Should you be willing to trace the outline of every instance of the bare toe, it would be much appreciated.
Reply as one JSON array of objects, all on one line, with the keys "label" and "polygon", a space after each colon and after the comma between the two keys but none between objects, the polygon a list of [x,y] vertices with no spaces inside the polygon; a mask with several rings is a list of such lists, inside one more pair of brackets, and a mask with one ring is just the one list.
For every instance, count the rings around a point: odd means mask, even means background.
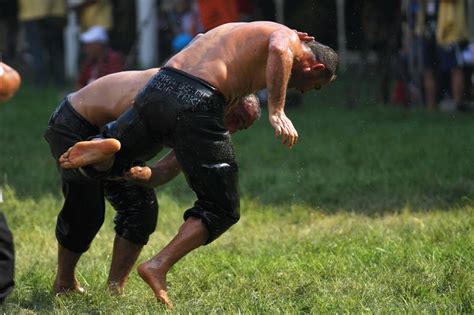
[{"label": "bare toe", "polygon": [[141,264],[136,268],[140,276],[150,287],[153,291],[157,299],[164,304],[165,304],[168,309],[173,309],[173,305],[167,294],[166,281],[166,273],[162,273],[157,269],[150,267],[147,262]]}]

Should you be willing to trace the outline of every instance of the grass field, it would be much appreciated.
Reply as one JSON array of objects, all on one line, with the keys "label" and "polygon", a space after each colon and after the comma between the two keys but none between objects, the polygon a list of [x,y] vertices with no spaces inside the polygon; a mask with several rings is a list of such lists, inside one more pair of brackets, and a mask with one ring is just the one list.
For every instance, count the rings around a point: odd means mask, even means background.
[{"label": "grass field", "polygon": [[[301,141],[291,151],[278,144],[264,114],[256,126],[235,136],[234,141],[241,174],[242,220],[215,242],[194,252],[177,265],[169,275],[170,296],[178,313],[338,313],[347,312],[473,313],[474,295],[474,116],[456,113],[426,113],[419,109],[408,110],[368,103],[360,98],[354,111],[339,106],[344,90],[343,80],[319,94],[306,97],[304,107],[287,110],[299,132]],[[50,114],[59,102],[59,92],[52,89],[36,90],[25,85],[13,101],[0,105],[0,181],[4,202],[0,204],[14,234],[17,258],[15,291],[0,309],[1,313],[74,313],[105,313],[150,314],[166,312],[155,300],[151,291],[133,270],[123,297],[110,296],[105,290],[113,238],[113,209],[109,207],[104,225],[90,249],[80,260],[78,278],[89,294],[82,296],[56,297],[50,292],[56,265],[55,219],[62,202],[58,177],[42,134]],[[182,223],[181,214],[193,201],[194,196],[181,176],[167,186],[156,190],[161,205],[158,228],[138,260],[142,262],[163,247]]]}]

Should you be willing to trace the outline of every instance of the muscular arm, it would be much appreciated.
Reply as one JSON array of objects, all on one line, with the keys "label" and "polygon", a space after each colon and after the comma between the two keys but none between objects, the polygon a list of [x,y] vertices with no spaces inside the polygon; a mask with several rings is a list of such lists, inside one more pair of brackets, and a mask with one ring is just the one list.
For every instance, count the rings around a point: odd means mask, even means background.
[{"label": "muscular arm", "polygon": [[284,109],[287,86],[290,76],[293,63],[295,50],[299,41],[297,36],[292,30],[281,30],[273,33],[269,41],[267,66],[266,71],[266,80],[268,95],[269,120],[275,130],[275,134],[277,138],[281,137],[282,143],[287,145],[291,148],[296,143],[298,136],[297,132],[292,123],[286,116]]},{"label": "muscular arm", "polygon": [[165,184],[175,178],[180,172],[181,168],[176,158],[175,152],[176,151],[172,150],[155,164],[155,165],[151,167],[145,166],[144,167],[138,166],[131,168],[127,174],[126,179],[136,184],[147,187],[154,188]]}]

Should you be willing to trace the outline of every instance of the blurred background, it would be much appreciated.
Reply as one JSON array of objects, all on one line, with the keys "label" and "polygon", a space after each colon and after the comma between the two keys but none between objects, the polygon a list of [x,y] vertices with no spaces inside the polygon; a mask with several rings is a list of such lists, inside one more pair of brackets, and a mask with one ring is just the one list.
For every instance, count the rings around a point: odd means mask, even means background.
[{"label": "blurred background", "polygon": [[[107,218],[78,274],[90,294],[58,300],[51,290],[56,262],[54,231],[57,213],[63,201],[60,181],[43,134],[52,111],[64,96],[104,75],[123,70],[157,67],[186,45],[198,33],[231,21],[273,20],[315,36],[317,40],[336,49],[341,59],[336,81],[321,90],[304,94],[288,93],[287,112],[300,134],[299,144],[290,152],[278,143],[265,115],[249,129],[233,136],[242,198],[242,220],[222,240],[186,258],[186,263],[174,271],[170,278],[180,313],[342,313],[358,313],[372,309],[376,313],[445,313],[473,314],[474,176],[473,72],[474,62],[474,0],[68,0],[0,0],[0,59],[17,69],[23,80],[20,90],[10,101],[0,104],[0,211],[5,213],[15,238],[16,258],[16,287],[1,314],[117,313],[152,314],[164,311],[133,272],[125,300],[105,293],[103,289],[111,256],[114,212],[108,204]],[[158,228],[142,255],[149,257],[172,237],[182,222],[182,211],[196,199],[182,175],[159,190],[160,212]],[[265,91],[258,92],[264,102]]]},{"label": "blurred background", "polygon": [[[144,69],[158,66],[186,45],[197,33],[207,31],[220,24],[237,21],[272,20],[311,34],[319,41],[336,49],[340,54],[339,81],[346,93],[336,102],[349,108],[355,108],[362,97],[367,101],[402,106],[421,106],[429,110],[472,112],[473,90],[474,38],[474,0],[288,0],[0,0],[0,52],[2,60],[18,69],[25,81],[37,87],[56,86],[63,90],[74,90],[80,88],[99,77],[113,72],[130,69]],[[288,104],[302,106],[301,96],[290,94]]]}]

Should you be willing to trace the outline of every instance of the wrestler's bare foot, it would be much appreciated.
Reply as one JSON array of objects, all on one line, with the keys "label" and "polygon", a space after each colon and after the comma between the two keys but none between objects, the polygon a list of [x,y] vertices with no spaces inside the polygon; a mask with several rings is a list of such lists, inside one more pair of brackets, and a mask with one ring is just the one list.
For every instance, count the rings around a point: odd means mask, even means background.
[{"label": "wrestler's bare foot", "polygon": [[167,294],[166,276],[166,272],[161,271],[159,268],[154,267],[152,262],[149,261],[138,265],[137,270],[141,278],[150,286],[158,300],[166,305],[168,309],[172,310],[173,308],[172,303]]},{"label": "wrestler's bare foot", "polygon": [[121,145],[119,141],[111,138],[103,139],[98,138],[91,141],[82,141],[77,143],[60,156],[59,161],[60,166],[65,169],[76,168],[88,165],[93,165],[97,170],[102,171],[106,170],[112,166],[114,157],[114,154],[120,150]]},{"label": "wrestler's bare foot", "polygon": [[119,285],[121,284],[117,282],[109,282],[107,285],[109,293],[113,295],[119,296],[122,295],[124,290],[123,286]]},{"label": "wrestler's bare foot", "polygon": [[74,293],[83,294],[85,293],[85,289],[81,287],[77,281],[75,279],[73,283],[60,283],[62,282],[56,279],[53,285],[53,292],[57,295],[69,294]]}]

